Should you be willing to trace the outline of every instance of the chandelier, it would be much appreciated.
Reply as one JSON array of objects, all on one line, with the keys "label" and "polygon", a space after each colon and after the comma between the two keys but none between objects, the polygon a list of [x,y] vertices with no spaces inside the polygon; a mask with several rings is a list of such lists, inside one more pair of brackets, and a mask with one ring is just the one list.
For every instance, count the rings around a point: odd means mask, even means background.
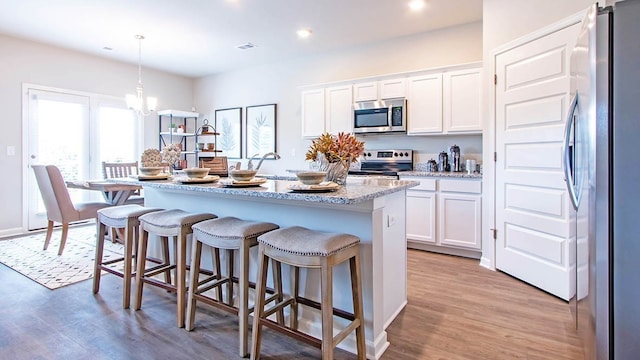
[{"label": "chandelier", "polygon": [[146,97],[146,113],[145,109],[144,92],[142,80],[141,63],[141,43],[144,38],[144,35],[135,35],[135,38],[138,39],[139,44],[138,75],[139,75],[138,82],[136,89],[136,94],[126,94],[126,101],[128,108],[133,110],[137,115],[146,116],[152,112],[156,110],[157,98],[153,97]]}]

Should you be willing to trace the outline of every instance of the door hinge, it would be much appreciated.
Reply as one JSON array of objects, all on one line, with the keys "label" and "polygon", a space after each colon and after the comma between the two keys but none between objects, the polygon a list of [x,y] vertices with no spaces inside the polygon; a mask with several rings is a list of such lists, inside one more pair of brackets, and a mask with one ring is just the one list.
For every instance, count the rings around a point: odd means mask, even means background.
[{"label": "door hinge", "polygon": [[494,162],[497,162],[497,152],[494,152]]},{"label": "door hinge", "polygon": [[494,74],[494,85],[497,85],[497,74]]},{"label": "door hinge", "polygon": [[493,239],[496,240],[497,238],[497,229],[493,228],[495,229],[489,229],[492,231],[493,235]]}]

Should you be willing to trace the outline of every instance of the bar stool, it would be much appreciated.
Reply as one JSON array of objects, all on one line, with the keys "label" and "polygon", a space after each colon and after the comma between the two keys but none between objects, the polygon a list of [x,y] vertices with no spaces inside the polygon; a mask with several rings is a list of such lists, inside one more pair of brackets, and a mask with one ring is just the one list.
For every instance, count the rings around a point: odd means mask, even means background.
[{"label": "bar stool", "polygon": [[[239,352],[242,357],[248,355],[248,316],[250,312],[248,304],[249,287],[256,284],[250,284],[248,279],[249,267],[249,249],[257,244],[257,237],[265,233],[280,228],[276,224],[265,222],[258,222],[242,220],[234,217],[225,217],[204,221],[193,225],[193,236],[190,281],[187,304],[186,330],[192,330],[194,325],[196,302],[201,301],[234,314],[238,316],[239,332]],[[199,281],[199,272],[194,270],[200,268],[202,247],[203,244],[211,247],[214,251],[216,274]],[[219,249],[226,249],[228,266],[226,277],[221,277]],[[239,284],[239,302],[238,307],[234,307],[233,286],[234,281]],[[234,276],[234,250],[239,252],[239,265],[240,273],[238,277]],[[217,288],[217,300],[202,293]],[[274,287],[278,288],[276,297],[282,300],[282,287],[279,283]],[[226,302],[222,296],[222,287],[226,283]],[[282,311],[278,313],[282,324],[284,322],[284,315]]]},{"label": "bar stool", "polygon": [[[160,287],[166,290],[177,293],[177,327],[184,327],[185,321],[186,275],[187,268],[186,261],[186,249],[187,235],[192,233],[192,225],[201,221],[216,218],[216,215],[208,213],[191,213],[178,209],[172,209],[148,213],[139,218],[141,225],[142,234],[139,244],[137,255],[138,256],[136,278],[136,296],[134,310],[141,309],[143,287],[144,283]],[[145,263],[149,233],[157,234],[164,243],[169,237],[173,237],[176,260],[174,264],[167,263],[145,270]],[[176,278],[175,285],[171,284],[170,278],[165,276],[165,283],[152,277],[153,276],[173,269],[176,271]]]},{"label": "bar stool", "polygon": [[[360,275],[359,238],[352,235],[321,232],[296,226],[272,231],[259,237],[259,267],[253,329],[251,359],[259,359],[260,352],[262,324],[320,348],[322,352],[322,359],[333,359],[334,349],[351,331],[355,330],[358,359],[366,359],[361,279]],[[267,275],[268,259],[294,266],[294,293],[292,298],[282,301],[265,311],[264,306],[265,287]],[[333,308],[333,267],[349,259],[354,314]],[[297,330],[298,304],[307,305],[322,311],[322,338],[318,339]],[[299,267],[321,269],[321,303],[299,296]],[[291,327],[285,327],[266,318],[272,314],[289,305],[291,306]],[[333,314],[352,321],[334,337],[333,332]]]},{"label": "bar stool", "polygon": [[[102,209],[97,211],[97,230],[96,251],[94,268],[93,287],[93,293],[95,294],[99,292],[100,283],[102,270],[123,278],[124,282],[122,307],[128,309],[130,305],[131,283],[131,278],[136,274],[132,273],[133,250],[139,239],[139,217],[147,213],[163,210],[158,208],[145,207],[138,205],[123,205],[121,206],[115,206]],[[103,252],[105,237],[106,228],[125,228],[123,240],[124,250],[123,257],[106,261],[103,261]],[[109,266],[119,262],[123,262],[124,267],[123,272]],[[154,259],[151,261],[159,261]]]}]

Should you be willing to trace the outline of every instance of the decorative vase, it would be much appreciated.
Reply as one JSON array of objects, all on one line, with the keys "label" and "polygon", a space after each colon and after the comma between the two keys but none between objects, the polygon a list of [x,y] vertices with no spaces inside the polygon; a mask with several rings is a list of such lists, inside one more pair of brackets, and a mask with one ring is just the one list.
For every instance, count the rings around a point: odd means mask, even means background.
[{"label": "decorative vase", "polygon": [[323,159],[320,164],[319,169],[321,171],[326,171],[327,173],[325,181],[330,181],[335,183],[339,185],[345,185],[349,168],[350,167],[350,163],[346,161],[340,161],[331,163]]}]

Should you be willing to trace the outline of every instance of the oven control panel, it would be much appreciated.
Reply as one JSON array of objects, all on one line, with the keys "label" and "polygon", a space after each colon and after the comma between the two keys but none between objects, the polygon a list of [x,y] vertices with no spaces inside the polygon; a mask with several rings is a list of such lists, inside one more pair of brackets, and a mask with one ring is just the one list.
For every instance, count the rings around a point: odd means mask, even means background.
[{"label": "oven control panel", "polygon": [[408,149],[399,149],[377,150],[369,150],[365,149],[362,156],[364,162],[403,162],[408,163],[412,162],[413,156],[413,151]]}]

